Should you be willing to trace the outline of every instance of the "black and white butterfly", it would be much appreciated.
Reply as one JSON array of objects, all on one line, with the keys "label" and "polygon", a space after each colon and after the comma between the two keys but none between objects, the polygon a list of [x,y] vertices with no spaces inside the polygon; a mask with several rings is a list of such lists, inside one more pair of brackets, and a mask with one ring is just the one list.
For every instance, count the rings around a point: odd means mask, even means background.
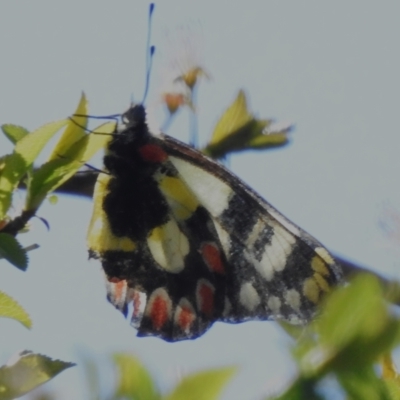
[{"label": "black and white butterfly", "polygon": [[89,229],[88,242],[91,256],[101,260],[107,280],[108,299],[130,320],[140,336],[153,335],[168,341],[193,339],[203,334],[216,321],[236,323],[252,320],[282,319],[295,324],[305,323],[312,318],[323,295],[342,279],[341,268],[319,242],[287,219],[237,177],[220,164],[208,158],[196,150],[169,136],[150,132],[146,119],[146,109],[140,104],[135,104],[122,115],[122,121],[109,143],[104,160],[104,173],[100,173],[95,189],[93,214]]}]

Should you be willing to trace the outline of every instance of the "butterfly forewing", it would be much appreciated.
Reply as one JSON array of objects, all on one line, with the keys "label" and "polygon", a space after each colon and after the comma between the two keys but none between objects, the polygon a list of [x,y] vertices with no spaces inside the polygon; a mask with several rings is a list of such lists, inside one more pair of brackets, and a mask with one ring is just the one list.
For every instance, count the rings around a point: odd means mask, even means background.
[{"label": "butterfly forewing", "polygon": [[169,341],[195,338],[201,335],[217,320],[234,323],[254,319],[280,318],[295,323],[305,323],[311,318],[322,295],[341,279],[341,271],[321,244],[290,222],[224,167],[204,156],[199,152],[170,137],[153,135],[148,131],[143,106],[135,105],[124,115],[126,126],[118,130],[109,145],[104,161],[106,173],[100,175],[96,186],[93,215],[88,238],[91,255],[100,258],[106,275],[109,300],[127,316],[140,335],[154,335]]},{"label": "butterfly forewing", "polygon": [[260,319],[281,318],[293,323],[303,323],[308,321],[315,312],[315,307],[325,292],[341,280],[341,269],[319,242],[288,220],[235,176],[219,164],[208,159],[196,151],[168,136],[166,140],[171,160],[180,172],[182,178],[212,215],[214,224],[230,267],[227,279],[227,308],[222,319],[233,322],[239,322],[251,319]]}]

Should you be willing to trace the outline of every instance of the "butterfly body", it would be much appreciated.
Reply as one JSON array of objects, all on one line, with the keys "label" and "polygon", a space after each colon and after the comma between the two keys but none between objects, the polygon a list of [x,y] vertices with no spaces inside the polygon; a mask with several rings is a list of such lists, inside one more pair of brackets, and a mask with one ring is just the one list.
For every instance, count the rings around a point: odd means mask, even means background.
[{"label": "butterfly body", "polygon": [[206,157],[196,150],[166,135],[153,135],[148,128],[145,109],[142,105],[133,105],[122,117],[122,124],[110,140],[104,159],[105,173],[99,175],[95,190],[93,214],[89,230],[88,241],[91,257],[100,258],[106,275],[109,300],[128,317],[140,335],[154,335],[169,341],[195,338],[201,335],[216,321],[237,323],[257,319],[283,319],[293,323],[304,323],[311,319],[323,294],[341,280],[341,270],[321,244],[287,219],[223,166]]}]

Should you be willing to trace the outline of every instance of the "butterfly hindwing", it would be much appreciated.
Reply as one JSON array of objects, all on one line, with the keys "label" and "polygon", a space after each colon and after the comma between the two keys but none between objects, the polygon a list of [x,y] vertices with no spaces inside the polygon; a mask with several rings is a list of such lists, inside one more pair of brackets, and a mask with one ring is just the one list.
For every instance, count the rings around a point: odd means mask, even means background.
[{"label": "butterfly hindwing", "polygon": [[322,246],[314,239],[290,222],[224,167],[204,156],[199,152],[168,136],[157,136],[150,133],[146,123],[144,107],[136,104],[123,115],[124,126],[116,132],[108,147],[104,160],[106,173],[100,175],[95,189],[93,214],[88,237],[90,255],[101,259],[107,282],[108,299],[127,316],[140,335],[154,335],[169,341],[194,338],[202,334],[217,320],[236,323],[252,319],[280,318],[295,323],[304,323],[311,318],[322,295],[341,278],[340,269]]}]

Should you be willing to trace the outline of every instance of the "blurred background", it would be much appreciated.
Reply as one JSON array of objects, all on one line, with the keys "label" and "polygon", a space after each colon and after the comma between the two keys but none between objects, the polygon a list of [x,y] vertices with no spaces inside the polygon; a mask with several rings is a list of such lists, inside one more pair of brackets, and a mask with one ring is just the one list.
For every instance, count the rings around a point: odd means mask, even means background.
[{"label": "blurred background", "polygon": [[[221,0],[190,2],[179,0],[163,0],[156,4],[153,25],[152,42],[156,47],[148,106],[159,126],[164,122],[161,98],[176,71],[190,62],[202,65],[212,78],[199,86],[198,97],[199,141],[206,143],[218,118],[235,97],[238,89],[244,88],[249,97],[251,109],[261,118],[271,118],[296,125],[289,145],[275,150],[243,153],[230,157],[230,168],[285,215],[321,241],[333,252],[390,277],[399,278],[399,252],[394,243],[399,234],[400,192],[398,183],[400,136],[398,125],[400,58],[398,52],[400,2],[386,0],[381,2],[365,0],[326,2],[306,0],[271,1],[239,0],[229,7]],[[241,370],[224,392],[223,399],[256,399],[279,390],[294,376],[295,368],[290,358],[290,340],[274,322],[253,322],[235,326],[218,323],[202,337],[194,341],[171,344],[152,338],[136,338],[134,329],[107,303],[101,268],[97,262],[88,262],[85,235],[91,212],[91,202],[85,198],[61,196],[57,205],[46,204],[38,214],[50,223],[50,231],[37,219],[32,221],[32,231],[20,239],[26,244],[39,243],[41,248],[31,253],[28,271],[23,273],[4,262],[0,273],[0,288],[18,300],[33,317],[34,327],[30,332],[13,321],[1,319],[0,365],[19,350],[28,349],[78,364],[86,357],[92,357],[104,370],[104,375],[111,381],[106,361],[113,351],[137,354],[153,374],[163,392],[170,390],[185,374],[203,369],[236,364]],[[89,100],[91,114],[98,115],[120,113],[128,107],[132,97],[141,101],[144,85],[148,2],[143,0],[111,2],[100,0],[58,2],[37,0],[33,2],[3,2],[0,6],[0,123],[14,123],[32,130],[49,121],[64,118],[73,112],[83,89]],[[57,394],[57,399],[88,399],[82,365],[61,373],[46,388]],[[168,133],[186,142],[189,137],[189,114],[184,110],[170,125]],[[12,145],[0,136],[1,155],[11,150]],[[16,213],[22,207],[23,193],[14,197]],[[101,167],[99,156],[92,164]]]}]

